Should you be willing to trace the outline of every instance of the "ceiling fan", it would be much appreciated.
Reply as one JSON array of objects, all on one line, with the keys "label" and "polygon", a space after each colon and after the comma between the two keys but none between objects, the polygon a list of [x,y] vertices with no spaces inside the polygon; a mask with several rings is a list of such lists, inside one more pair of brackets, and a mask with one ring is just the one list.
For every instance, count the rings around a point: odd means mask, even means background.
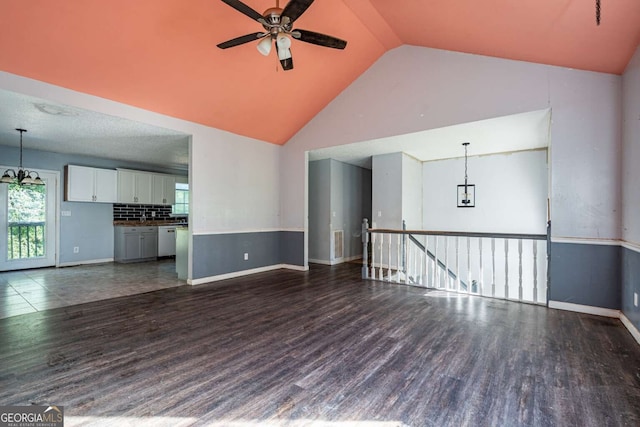
[{"label": "ceiling fan", "polygon": [[247,43],[256,40],[260,40],[257,46],[259,52],[266,56],[270,53],[274,41],[281,66],[285,71],[293,69],[293,62],[290,49],[291,45],[291,37],[304,42],[337,49],[344,49],[347,43],[346,41],[327,35],[306,30],[292,28],[293,23],[307,10],[314,0],[290,0],[283,9],[279,7],[279,0],[276,0],[276,6],[268,9],[262,15],[239,0],[221,0],[226,4],[261,24],[265,31],[248,34],[224,42],[217,45],[221,50]]}]

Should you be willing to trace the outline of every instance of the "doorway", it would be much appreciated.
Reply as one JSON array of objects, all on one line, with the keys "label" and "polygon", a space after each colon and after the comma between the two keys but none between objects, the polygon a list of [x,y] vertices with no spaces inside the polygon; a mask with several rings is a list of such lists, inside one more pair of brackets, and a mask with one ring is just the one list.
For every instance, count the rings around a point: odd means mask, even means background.
[{"label": "doorway", "polygon": [[17,270],[54,266],[56,262],[56,208],[58,177],[58,172],[36,171],[46,185],[0,184],[0,228],[2,232],[0,240],[0,271]]}]

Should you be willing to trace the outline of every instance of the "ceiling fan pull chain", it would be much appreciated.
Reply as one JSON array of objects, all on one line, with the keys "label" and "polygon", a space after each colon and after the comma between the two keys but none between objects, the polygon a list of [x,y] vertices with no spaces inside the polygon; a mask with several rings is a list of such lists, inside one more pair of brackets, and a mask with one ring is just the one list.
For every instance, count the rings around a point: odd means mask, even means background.
[{"label": "ceiling fan pull chain", "polygon": [[601,5],[600,0],[596,0],[596,22],[599,27],[601,20]]}]

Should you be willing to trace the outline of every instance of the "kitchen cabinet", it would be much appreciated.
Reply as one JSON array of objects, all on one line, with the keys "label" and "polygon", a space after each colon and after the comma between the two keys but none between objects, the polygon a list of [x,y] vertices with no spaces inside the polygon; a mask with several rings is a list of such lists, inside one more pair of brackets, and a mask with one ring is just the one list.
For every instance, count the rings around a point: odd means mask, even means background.
[{"label": "kitchen cabinet", "polygon": [[114,229],[114,261],[123,263],[153,260],[157,258],[158,250],[158,228],[155,226],[116,226]]},{"label": "kitchen cabinet", "polygon": [[175,176],[162,174],[153,174],[152,190],[152,204],[159,205],[173,205],[175,202]]},{"label": "kitchen cabinet", "polygon": [[153,174],[148,172],[136,171],[132,170],[118,169],[117,173],[118,179],[118,203],[141,204],[152,204],[152,194]]},{"label": "kitchen cabinet", "polygon": [[65,201],[86,202],[113,203],[117,202],[117,194],[118,186],[117,171],[113,170],[88,167],[71,165],[65,166]]}]

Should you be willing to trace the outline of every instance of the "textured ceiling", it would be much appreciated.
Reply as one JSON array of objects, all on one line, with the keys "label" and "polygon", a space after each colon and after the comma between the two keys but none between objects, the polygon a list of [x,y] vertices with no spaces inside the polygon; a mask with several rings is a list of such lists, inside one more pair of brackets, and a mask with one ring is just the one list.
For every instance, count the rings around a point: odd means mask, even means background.
[{"label": "textured ceiling", "polygon": [[[244,34],[261,31],[260,25],[218,0],[59,0],[0,0],[0,70],[27,77],[277,144],[284,143],[388,50],[403,43],[617,74],[621,74],[640,41],[640,0],[602,0],[602,24],[597,26],[595,20],[595,0],[411,0],[316,0],[294,26],[335,36],[349,41],[344,52],[295,41],[292,50],[295,67],[293,71],[282,72],[274,52],[268,57],[260,56],[253,42],[226,50],[217,49],[216,44]],[[246,4],[260,12],[275,5],[275,0],[245,0]]]},{"label": "textured ceiling", "polygon": [[[27,132],[23,136],[23,148],[34,149],[59,153],[78,154],[96,157],[130,161],[179,169],[187,169],[189,157],[188,149],[189,135],[121,118],[58,104],[45,100],[0,89],[0,145],[19,147],[20,137],[15,128],[20,127],[26,128]],[[17,166],[18,158],[12,159],[0,159],[0,164]]]}]

